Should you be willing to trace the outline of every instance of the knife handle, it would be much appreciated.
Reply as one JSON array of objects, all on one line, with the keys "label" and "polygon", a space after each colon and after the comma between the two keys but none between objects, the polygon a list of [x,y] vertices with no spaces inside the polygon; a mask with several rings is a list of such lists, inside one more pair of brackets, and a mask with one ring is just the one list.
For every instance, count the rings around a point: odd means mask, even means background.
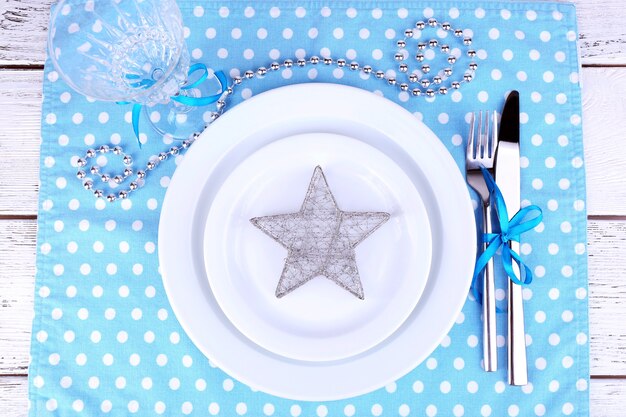
[{"label": "knife handle", "polygon": [[[483,306],[483,359],[485,372],[493,372],[497,370],[497,346],[496,313],[495,280],[493,256],[488,262],[484,271],[482,308]],[[483,231],[486,233],[492,233],[492,207],[488,204],[483,204]],[[482,250],[486,250],[487,244],[483,243]]]},{"label": "knife handle", "polygon": [[[526,385],[528,381],[527,361],[526,348],[524,314],[522,287],[514,283],[509,278],[508,283],[508,381],[510,385]],[[519,253],[520,246],[518,242],[511,241],[510,244],[511,250]],[[520,272],[517,263],[512,263],[513,270],[518,277]]]}]

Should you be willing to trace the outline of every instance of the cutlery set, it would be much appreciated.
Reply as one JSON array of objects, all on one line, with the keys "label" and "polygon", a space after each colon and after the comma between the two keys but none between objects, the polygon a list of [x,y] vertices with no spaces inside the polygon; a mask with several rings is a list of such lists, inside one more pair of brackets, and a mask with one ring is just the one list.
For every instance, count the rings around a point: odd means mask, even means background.
[{"label": "cutlery set", "polygon": [[[497,113],[479,112],[477,117],[472,113],[466,153],[466,166],[467,182],[479,195],[482,208],[482,234],[491,234],[495,220],[489,188],[480,168],[486,169],[495,179],[496,185],[501,191],[508,214],[512,216],[520,210],[520,154],[519,93],[513,90],[507,97],[502,113],[499,130]],[[509,279],[507,293],[508,335],[508,382],[512,385],[526,385],[528,381],[522,291],[522,287]],[[498,369],[496,340],[497,334],[496,324],[495,275],[492,257],[485,266],[482,288],[483,332],[483,359],[485,371],[492,372]],[[511,241],[507,243],[512,251],[519,253],[519,242]],[[512,267],[515,274],[519,277],[520,271],[517,264],[513,262]],[[487,243],[482,243],[481,249],[486,251]]]}]

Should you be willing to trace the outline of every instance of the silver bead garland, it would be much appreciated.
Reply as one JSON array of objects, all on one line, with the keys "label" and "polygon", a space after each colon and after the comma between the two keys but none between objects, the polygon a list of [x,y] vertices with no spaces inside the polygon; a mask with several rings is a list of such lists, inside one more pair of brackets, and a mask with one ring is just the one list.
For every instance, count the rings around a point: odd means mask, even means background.
[{"label": "silver bead garland", "polygon": [[[397,50],[393,57],[399,63],[398,70],[407,79],[399,82],[395,76],[388,76],[383,70],[375,70],[371,65],[362,65],[354,61],[349,62],[344,58],[337,58],[312,56],[308,58],[286,59],[281,63],[273,62],[268,66],[263,66],[256,69],[244,71],[242,76],[233,76],[230,85],[225,88],[221,97],[216,103],[216,110],[210,113],[210,120],[204,127],[205,129],[226,110],[227,102],[237,88],[245,82],[255,78],[261,79],[282,69],[303,68],[309,65],[335,66],[339,68],[347,68],[353,72],[360,72],[368,76],[373,74],[376,79],[380,79],[403,92],[409,92],[411,96],[433,98],[437,95],[446,95],[450,89],[459,89],[463,83],[471,82],[478,65],[472,61],[458,80],[451,80],[458,57],[451,53],[450,44],[440,44],[439,40],[432,38],[427,41],[418,42],[414,58],[420,65],[418,69],[411,71],[406,61],[409,55],[407,48],[409,40],[421,37],[428,30],[441,30],[452,33],[455,39],[460,39],[462,46],[466,47],[466,55],[472,60],[476,55],[476,50],[470,49],[472,38],[464,36],[464,30],[452,28],[449,22],[440,23],[434,17],[425,21],[418,21],[413,28],[404,29],[403,38],[396,41]],[[171,156],[182,154],[199,138],[200,133],[196,132],[178,146],[172,146],[169,150],[150,157],[144,170],[133,171],[132,166],[133,162],[132,157],[124,152],[122,147],[103,145],[96,149],[91,148],[86,151],[85,156],[77,160],[78,170],[76,176],[82,182],[85,189],[91,191],[96,198],[105,198],[110,202],[128,198],[130,194],[143,186],[148,174]],[[90,159],[110,152],[121,157],[124,167],[123,174],[113,175],[101,172],[101,167],[96,164],[86,169]],[[446,60],[449,65],[435,73],[429,64],[422,64],[426,57],[424,52],[429,49],[448,55]],[[96,186],[97,181],[116,187],[130,178],[135,175],[126,189],[105,195],[105,190]]]}]

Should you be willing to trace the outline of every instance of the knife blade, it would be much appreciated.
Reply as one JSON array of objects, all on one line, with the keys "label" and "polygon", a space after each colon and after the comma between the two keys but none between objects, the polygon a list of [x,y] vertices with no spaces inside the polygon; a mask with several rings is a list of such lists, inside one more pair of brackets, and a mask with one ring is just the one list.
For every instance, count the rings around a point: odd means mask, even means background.
[{"label": "knife blade", "polygon": [[[496,183],[502,193],[509,217],[509,219],[520,210],[521,192],[520,165],[520,147],[519,92],[514,90],[510,92],[506,99],[501,118],[499,134],[499,144],[496,156],[495,175]],[[508,379],[509,385],[526,385],[528,380],[524,317],[523,306],[522,289],[520,285],[513,283],[509,278],[508,285]],[[512,251],[519,253],[519,242],[509,242]],[[513,263],[513,271],[519,276],[520,271],[516,263]]]}]

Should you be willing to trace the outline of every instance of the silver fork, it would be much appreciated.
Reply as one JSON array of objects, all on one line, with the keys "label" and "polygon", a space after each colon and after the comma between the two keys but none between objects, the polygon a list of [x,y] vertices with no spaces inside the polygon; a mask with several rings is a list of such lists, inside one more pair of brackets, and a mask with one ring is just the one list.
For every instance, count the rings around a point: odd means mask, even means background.
[{"label": "silver fork", "polygon": [[[470,129],[466,151],[466,174],[468,184],[476,191],[480,198],[482,206],[482,229],[484,233],[492,233],[492,211],[490,203],[490,194],[480,169],[481,165],[493,175],[494,163],[497,145],[497,113],[484,112],[480,111],[478,115],[478,121],[476,129],[476,114],[472,113]],[[494,264],[490,258],[484,272],[482,308],[483,306],[483,359],[485,371],[492,372],[497,370],[497,345]],[[486,249],[486,243],[482,244],[482,251]]]}]

